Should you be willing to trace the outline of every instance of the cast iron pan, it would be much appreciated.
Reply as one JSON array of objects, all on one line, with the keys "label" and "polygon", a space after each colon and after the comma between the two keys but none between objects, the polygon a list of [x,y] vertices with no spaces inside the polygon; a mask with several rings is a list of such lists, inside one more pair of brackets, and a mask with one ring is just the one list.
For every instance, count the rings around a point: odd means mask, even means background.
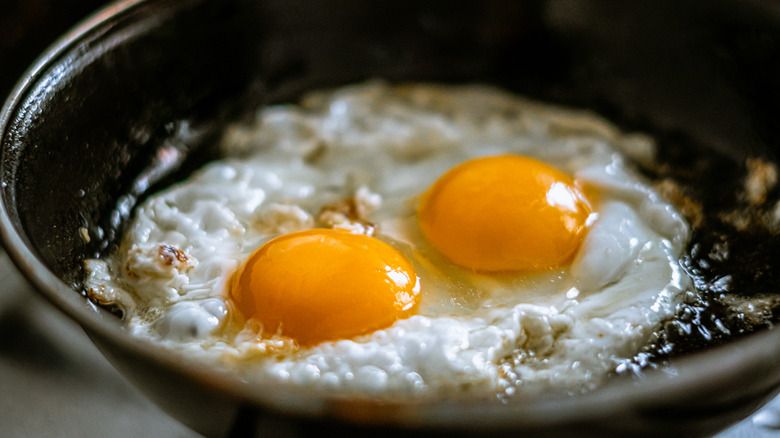
[{"label": "cast iron pan", "polygon": [[[555,1],[421,2],[400,0],[315,2],[271,0],[125,0],[105,8],[53,45],[24,76],[0,114],[2,199],[0,214],[3,244],[21,271],[44,295],[81,324],[113,363],[169,412],[200,433],[213,436],[270,433],[334,435],[390,434],[539,435],[709,435],[745,417],[776,394],[780,385],[780,333],[770,328],[777,319],[774,309],[759,323],[746,321],[723,303],[728,294],[777,300],[779,240],[764,220],[777,198],[777,189],[769,190],[767,205],[748,206],[740,189],[748,157],[774,162],[780,136],[780,10],[771,2],[692,2]],[[127,337],[116,314],[91,304],[81,291],[81,260],[110,252],[135,204],[150,193],[181,178],[217,154],[215,143],[226,123],[240,121],[265,104],[292,101],[305,91],[378,77],[393,81],[488,82],[534,98],[594,110],[627,129],[651,133],[662,145],[659,162],[641,170],[656,181],[672,177],[701,209],[692,246],[684,260],[701,291],[642,353],[641,377],[617,376],[605,387],[579,397],[546,396],[491,406],[456,400],[400,404],[348,399],[273,386],[256,387],[167,355],[152,344]],[[737,208],[757,220],[739,230],[722,217]],[[727,275],[731,280],[727,288],[717,281]],[[176,160],[161,160],[160,151]]]}]

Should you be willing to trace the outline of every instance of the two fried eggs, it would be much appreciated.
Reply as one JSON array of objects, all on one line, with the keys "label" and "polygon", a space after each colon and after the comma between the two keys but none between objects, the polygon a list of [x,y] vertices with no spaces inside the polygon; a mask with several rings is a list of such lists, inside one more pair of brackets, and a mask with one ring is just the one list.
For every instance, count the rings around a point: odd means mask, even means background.
[{"label": "two fried eggs", "polygon": [[131,333],[255,382],[274,381],[345,393],[397,398],[453,393],[486,396],[554,389],[577,393],[594,387],[621,364],[631,359],[663,319],[673,314],[679,297],[691,282],[677,262],[689,238],[688,224],[625,161],[653,161],[654,144],[642,135],[625,135],[591,114],[539,104],[487,86],[391,85],[377,81],[307,95],[300,104],[269,107],[259,113],[255,126],[231,126],[224,140],[226,159],[210,164],[187,180],[140,204],[117,252],[104,259],[87,260],[86,291],[96,302],[121,306]]}]

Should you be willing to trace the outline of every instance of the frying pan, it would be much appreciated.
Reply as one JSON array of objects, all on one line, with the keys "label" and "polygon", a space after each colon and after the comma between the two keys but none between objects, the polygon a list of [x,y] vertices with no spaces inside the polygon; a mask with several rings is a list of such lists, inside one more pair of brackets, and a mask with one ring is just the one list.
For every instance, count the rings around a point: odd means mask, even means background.
[{"label": "frying pan", "polygon": [[[771,296],[777,293],[778,240],[769,227],[735,230],[718,220],[721,213],[740,206],[739,188],[747,157],[774,162],[780,131],[780,7],[769,1],[678,1],[630,2],[603,0],[580,2],[566,0],[459,2],[392,0],[319,2],[268,0],[123,0],[105,7],[56,42],[23,76],[0,113],[0,223],[3,246],[33,286],[83,327],[112,363],[174,417],[207,436],[271,433],[293,435],[450,435],[611,436],[640,435],[691,436],[711,434],[749,415],[779,391],[780,332],[771,329],[775,314],[756,326],[735,324],[730,331],[677,340],[679,355],[665,357],[636,378],[616,378],[600,389],[579,396],[544,395],[497,405],[450,399],[402,404],[350,398],[272,385],[252,385],[189,360],[171,356],[149,342],[129,337],[114,311],[93,305],[82,293],[82,259],[111,252],[135,204],[218,155],[216,144],[225,125],[249,119],[262,105],[292,101],[306,91],[379,77],[390,81],[487,82],[540,100],[591,109],[628,129],[652,133],[662,146],[658,166],[642,169],[652,178],[675,177],[706,210],[688,261],[703,267],[705,249],[724,239],[731,244],[730,260],[703,272],[702,279],[733,272],[733,294]],[[718,318],[716,301],[702,301],[698,317]]]}]

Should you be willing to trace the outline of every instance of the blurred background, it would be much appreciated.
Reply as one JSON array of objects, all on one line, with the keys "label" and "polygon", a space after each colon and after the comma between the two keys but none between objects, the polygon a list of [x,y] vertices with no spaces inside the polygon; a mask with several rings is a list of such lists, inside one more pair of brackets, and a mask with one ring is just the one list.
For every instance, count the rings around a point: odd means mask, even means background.
[{"label": "blurred background", "polygon": [[103,0],[4,0],[0,2],[0,90],[4,99],[23,72],[45,48],[77,22],[107,2]]},{"label": "blurred background", "polygon": [[[0,436],[129,437],[147,436],[164,437],[194,437],[198,436],[159,410],[113,369],[80,328],[33,292],[0,248],[0,395]],[[0,0],[0,100],[4,101],[24,72],[46,48],[75,24],[107,2],[100,0]],[[755,437],[761,438],[780,437],[780,400],[776,399],[760,412],[718,436],[718,438]]]}]

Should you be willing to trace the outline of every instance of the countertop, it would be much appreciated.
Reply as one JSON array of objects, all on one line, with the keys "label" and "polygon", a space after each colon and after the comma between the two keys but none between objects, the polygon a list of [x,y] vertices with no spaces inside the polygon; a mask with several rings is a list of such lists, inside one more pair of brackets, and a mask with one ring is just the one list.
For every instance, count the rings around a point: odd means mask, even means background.
[{"label": "countertop", "polygon": [[81,328],[43,299],[28,285],[10,262],[4,251],[0,255],[0,393],[0,437],[195,437],[199,436],[164,413],[143,396],[109,364]]}]

